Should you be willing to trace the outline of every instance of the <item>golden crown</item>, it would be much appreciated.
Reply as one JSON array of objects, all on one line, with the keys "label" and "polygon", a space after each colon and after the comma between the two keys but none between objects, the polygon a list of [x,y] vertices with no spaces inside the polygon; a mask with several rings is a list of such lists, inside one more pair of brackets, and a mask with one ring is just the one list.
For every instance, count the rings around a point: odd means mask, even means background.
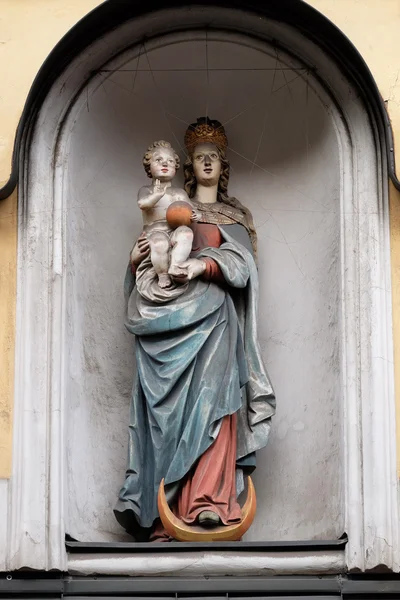
[{"label": "golden crown", "polygon": [[189,126],[185,134],[184,143],[188,153],[191,153],[196,145],[203,143],[210,143],[215,145],[220,150],[226,150],[228,142],[223,125],[218,120],[211,120],[207,117],[197,118],[197,123],[194,123]]}]

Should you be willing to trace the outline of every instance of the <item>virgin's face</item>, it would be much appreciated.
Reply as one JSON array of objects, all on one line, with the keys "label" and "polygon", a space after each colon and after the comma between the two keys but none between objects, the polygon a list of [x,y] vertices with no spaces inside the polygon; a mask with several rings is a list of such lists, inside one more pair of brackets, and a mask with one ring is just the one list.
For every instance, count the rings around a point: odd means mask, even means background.
[{"label": "virgin's face", "polygon": [[221,172],[221,162],[219,153],[217,148],[214,144],[204,143],[205,144],[200,144],[195,147],[192,157],[193,170],[198,184],[205,186],[212,186],[218,184]]}]

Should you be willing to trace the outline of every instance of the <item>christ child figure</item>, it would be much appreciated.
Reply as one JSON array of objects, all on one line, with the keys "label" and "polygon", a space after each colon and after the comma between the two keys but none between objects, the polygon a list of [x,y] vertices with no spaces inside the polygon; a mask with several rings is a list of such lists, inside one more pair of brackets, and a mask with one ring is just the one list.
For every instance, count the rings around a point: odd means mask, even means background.
[{"label": "christ child figure", "polygon": [[[147,150],[143,158],[143,165],[146,173],[152,180],[152,184],[141,188],[138,193],[138,205],[142,212],[144,232],[149,242],[151,262],[158,277],[158,285],[162,288],[169,288],[172,284],[171,276],[178,278],[187,275],[187,269],[184,264],[188,259],[192,249],[193,232],[189,226],[191,221],[197,221],[200,217],[194,209],[186,193],[183,189],[172,186],[172,181],[180,164],[179,156],[169,142],[161,140],[153,143]],[[178,210],[184,208],[185,217],[181,224],[174,229],[167,220],[167,210],[175,202]]]}]

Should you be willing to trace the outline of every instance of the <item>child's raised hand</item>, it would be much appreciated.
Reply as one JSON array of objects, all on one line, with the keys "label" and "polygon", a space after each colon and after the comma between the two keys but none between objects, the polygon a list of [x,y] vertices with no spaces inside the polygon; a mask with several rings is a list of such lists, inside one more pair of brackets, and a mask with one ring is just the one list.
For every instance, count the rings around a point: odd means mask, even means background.
[{"label": "child's raised hand", "polygon": [[158,179],[156,179],[154,184],[153,187],[153,193],[157,195],[160,195],[160,199],[165,193],[166,189],[166,184],[161,184],[160,180]]}]

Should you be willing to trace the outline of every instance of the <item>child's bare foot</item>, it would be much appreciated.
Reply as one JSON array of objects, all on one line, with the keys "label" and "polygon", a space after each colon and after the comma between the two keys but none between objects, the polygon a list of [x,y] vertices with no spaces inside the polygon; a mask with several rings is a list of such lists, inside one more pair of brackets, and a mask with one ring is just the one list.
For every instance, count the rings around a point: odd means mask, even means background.
[{"label": "child's bare foot", "polygon": [[176,265],[170,265],[169,269],[168,270],[168,274],[173,277],[182,277],[187,276],[188,272],[188,271],[187,267],[180,266],[175,264]]},{"label": "child's bare foot", "polygon": [[159,287],[164,289],[172,286],[172,281],[170,276],[168,275],[170,274],[159,274],[158,277],[158,283]]}]

